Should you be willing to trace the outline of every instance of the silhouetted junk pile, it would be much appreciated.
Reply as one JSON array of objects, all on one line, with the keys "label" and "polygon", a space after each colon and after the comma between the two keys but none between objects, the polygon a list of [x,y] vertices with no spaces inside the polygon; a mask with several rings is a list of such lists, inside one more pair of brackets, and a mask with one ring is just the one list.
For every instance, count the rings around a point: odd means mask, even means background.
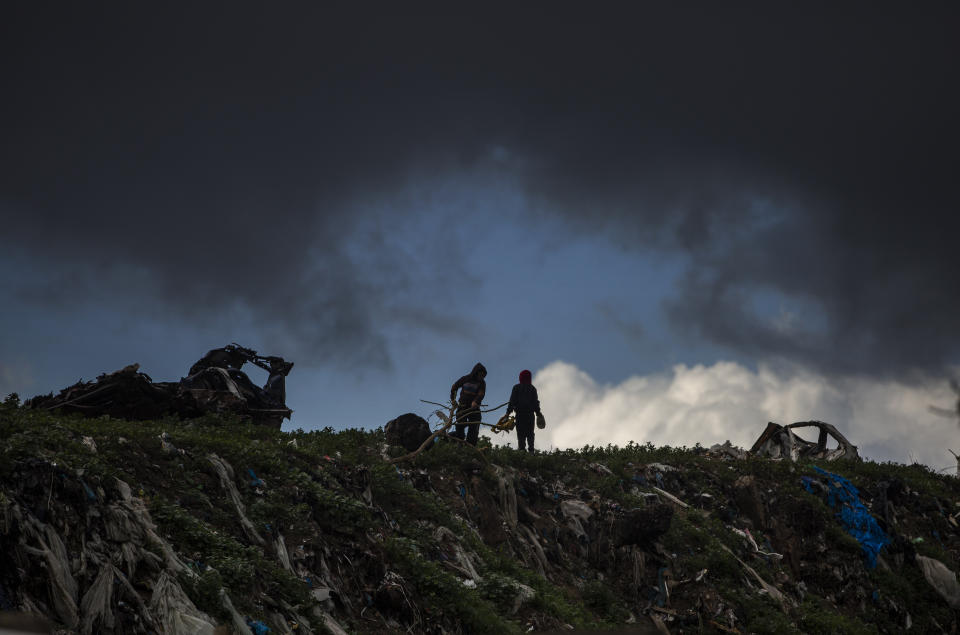
[{"label": "silhouetted junk pile", "polygon": [[[787,458],[793,461],[804,459],[836,460],[842,458],[846,459],[861,460],[856,447],[852,444],[831,424],[819,421],[808,421],[784,425],[769,422],[767,427],[751,448],[749,453],[756,456],[772,458]],[[820,429],[817,442],[811,442],[797,436],[793,431],[794,429],[812,427]],[[837,443],[834,448],[829,447],[830,437]]]},{"label": "silhouetted junk pile", "polygon": [[[79,382],[62,390],[55,396],[51,394],[34,397],[25,403],[27,407],[50,410],[59,409],[95,417],[106,415],[131,420],[148,420],[170,415],[191,418],[210,413],[232,413],[248,418],[255,423],[280,429],[283,419],[289,419],[292,413],[285,403],[285,379],[294,364],[276,356],[264,356],[234,343],[222,348],[211,350],[191,367],[186,377],[177,382],[155,382],[146,374],[139,371],[139,364],[133,364],[112,373],[99,375],[93,382]],[[262,387],[256,386],[241,369],[247,361],[269,372],[267,383]]]}]

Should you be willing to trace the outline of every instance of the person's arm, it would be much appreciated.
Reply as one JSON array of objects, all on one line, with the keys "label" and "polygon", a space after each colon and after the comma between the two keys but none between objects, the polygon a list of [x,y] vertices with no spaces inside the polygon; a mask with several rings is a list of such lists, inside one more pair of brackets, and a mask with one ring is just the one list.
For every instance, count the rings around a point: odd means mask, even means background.
[{"label": "person's arm", "polygon": [[537,391],[535,387],[531,386],[533,390],[533,399],[535,406],[535,411],[536,413],[540,413],[540,404]]},{"label": "person's arm", "polygon": [[478,392],[472,405],[474,408],[479,408],[485,395],[485,380],[480,379]]},{"label": "person's arm", "polygon": [[517,409],[517,401],[518,385],[515,385],[512,389],[506,413],[507,417],[508,416]]},{"label": "person's arm", "polygon": [[456,393],[459,388],[461,388],[466,378],[462,377],[456,381],[451,388],[450,395],[450,400],[455,402],[456,398]]}]

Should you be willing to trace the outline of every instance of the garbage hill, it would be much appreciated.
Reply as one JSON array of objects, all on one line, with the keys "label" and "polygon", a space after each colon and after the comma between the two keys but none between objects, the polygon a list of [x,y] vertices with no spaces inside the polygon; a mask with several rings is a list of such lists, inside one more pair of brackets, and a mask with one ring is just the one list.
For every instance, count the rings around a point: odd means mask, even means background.
[{"label": "garbage hill", "polygon": [[722,633],[956,633],[960,606],[958,582],[960,482],[917,465],[746,457],[720,448],[671,448],[640,444],[525,454],[481,440],[480,450],[442,437],[430,450],[400,461],[409,450],[387,444],[383,429],[284,432],[227,415],[134,421],[28,409],[11,396],[0,408],[0,622],[16,614],[42,615],[45,633],[287,633],[519,633],[523,632]]}]

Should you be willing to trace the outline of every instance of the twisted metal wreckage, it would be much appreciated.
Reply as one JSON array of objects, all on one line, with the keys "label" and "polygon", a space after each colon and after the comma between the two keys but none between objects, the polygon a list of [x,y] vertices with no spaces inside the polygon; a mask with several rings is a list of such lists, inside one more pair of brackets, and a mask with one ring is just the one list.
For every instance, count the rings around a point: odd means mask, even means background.
[{"label": "twisted metal wreckage", "polygon": [[[774,458],[785,458],[795,461],[802,459],[817,459],[830,461],[842,458],[847,459],[860,460],[857,447],[852,444],[831,424],[819,421],[808,421],[784,425],[768,422],[767,427],[748,452],[755,456]],[[817,428],[819,432],[817,442],[808,441],[796,435],[793,430],[801,428]],[[837,443],[833,448],[828,447],[831,438]]]},{"label": "twisted metal wreckage", "polygon": [[[153,382],[150,376],[139,371],[139,364],[133,364],[112,373],[99,375],[93,382],[79,382],[62,390],[56,397],[52,394],[37,396],[24,403],[26,407],[49,410],[60,409],[93,417],[108,415],[112,417],[134,420],[148,420],[170,415],[186,418],[198,417],[208,413],[233,413],[249,419],[254,423],[280,429],[283,419],[289,419],[293,411],[285,405],[285,379],[294,364],[276,356],[261,356],[256,351],[234,344],[211,350],[191,367],[186,377],[177,382]],[[241,369],[248,362],[267,371],[270,375],[264,387],[256,386]]]}]

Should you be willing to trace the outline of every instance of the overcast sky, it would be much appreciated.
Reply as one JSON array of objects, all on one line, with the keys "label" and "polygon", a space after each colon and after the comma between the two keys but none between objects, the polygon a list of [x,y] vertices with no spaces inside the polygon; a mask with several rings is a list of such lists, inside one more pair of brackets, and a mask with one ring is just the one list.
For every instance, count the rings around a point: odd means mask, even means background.
[{"label": "overcast sky", "polygon": [[505,401],[520,369],[534,370],[552,427],[539,436],[541,446],[636,441],[689,445],[731,440],[748,446],[768,421],[827,419],[876,459],[950,464],[943,447],[960,446],[958,423],[928,411],[957,404],[947,384],[960,365],[958,134],[958,5],[782,4],[533,5],[472,13],[331,8],[314,3],[230,3],[172,6],[19,3],[5,10],[0,43],[4,95],[0,103],[0,392],[32,397],[137,361],[155,380],[176,380],[207,350],[234,341],[296,362],[287,387],[294,428],[377,426],[406,411],[430,412],[418,399],[443,400],[451,382],[481,360],[489,369],[489,404]]}]

